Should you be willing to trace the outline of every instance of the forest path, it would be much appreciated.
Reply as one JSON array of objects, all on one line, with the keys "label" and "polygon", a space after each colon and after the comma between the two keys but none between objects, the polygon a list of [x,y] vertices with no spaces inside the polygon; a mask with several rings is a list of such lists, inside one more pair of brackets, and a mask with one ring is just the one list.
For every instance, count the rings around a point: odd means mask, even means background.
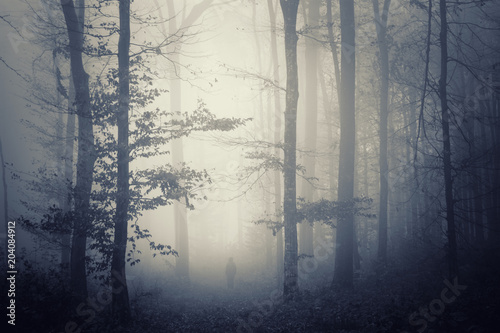
[{"label": "forest path", "polygon": [[[445,304],[441,313],[432,315],[432,306],[436,307],[442,294],[442,290],[448,286],[441,274],[432,274],[416,270],[385,273],[378,277],[374,275],[358,280],[353,290],[334,290],[325,287],[312,292],[302,291],[299,299],[286,303],[281,300],[271,284],[255,284],[239,285],[233,291],[223,287],[204,286],[196,283],[182,286],[171,284],[169,288],[152,290],[133,301],[135,324],[120,331],[124,333],[146,332],[150,333],[163,332],[318,332],[359,333],[430,332],[477,333],[498,332],[491,327],[498,327],[498,319],[496,315],[500,309],[500,286],[497,278],[484,273],[482,268],[465,273],[460,284],[468,287],[449,304]],[[449,289],[446,295],[451,296]]]}]

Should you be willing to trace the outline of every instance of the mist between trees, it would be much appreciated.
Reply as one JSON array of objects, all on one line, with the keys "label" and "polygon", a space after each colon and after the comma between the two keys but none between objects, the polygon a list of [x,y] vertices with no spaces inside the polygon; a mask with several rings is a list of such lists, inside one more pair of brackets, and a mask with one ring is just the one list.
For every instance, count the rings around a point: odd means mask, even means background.
[{"label": "mist between trees", "polygon": [[[2,101],[0,151],[2,170],[2,268],[15,253],[15,291],[10,330],[45,332],[488,332],[498,325],[500,225],[500,4],[492,0],[455,1],[443,0],[208,0],[186,1],[164,0],[20,0],[0,4]],[[15,251],[9,245],[8,221],[16,221]]]}]

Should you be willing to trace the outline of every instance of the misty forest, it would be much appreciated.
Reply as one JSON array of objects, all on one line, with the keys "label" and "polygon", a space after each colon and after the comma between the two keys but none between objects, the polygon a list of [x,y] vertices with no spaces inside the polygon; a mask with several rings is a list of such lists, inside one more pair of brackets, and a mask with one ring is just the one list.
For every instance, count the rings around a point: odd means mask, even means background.
[{"label": "misty forest", "polygon": [[0,163],[1,250],[3,326],[10,332],[129,332],[430,332],[476,333],[499,332],[500,315],[500,2],[496,0],[13,0],[0,2]]}]

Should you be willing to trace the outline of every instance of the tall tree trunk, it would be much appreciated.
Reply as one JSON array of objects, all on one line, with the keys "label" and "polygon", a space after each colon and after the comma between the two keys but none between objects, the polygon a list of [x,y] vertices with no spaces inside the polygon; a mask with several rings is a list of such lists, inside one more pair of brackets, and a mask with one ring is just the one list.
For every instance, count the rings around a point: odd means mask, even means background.
[{"label": "tall tree trunk", "polygon": [[[66,123],[66,127],[64,155],[64,180],[66,183],[68,192],[63,200],[62,210],[63,214],[69,213],[73,208],[72,204],[74,199],[71,194],[73,190],[73,181],[74,171],[73,167],[74,157],[75,129],[76,129],[75,104],[75,89],[72,72],[70,70],[70,79],[68,93],[68,110]],[[67,233],[62,236],[61,245],[61,264],[63,269],[68,268],[67,274],[70,274],[69,269],[71,257],[71,234]],[[78,0],[76,11],[80,31],[84,32],[85,14],[85,0]]]},{"label": "tall tree trunk", "polygon": [[410,226],[411,226],[409,234],[411,240],[414,241],[416,238],[416,233],[418,229],[418,206],[420,194],[419,187],[419,182],[417,164],[417,159],[418,155],[417,148],[417,128],[416,105],[417,101],[416,92],[414,88],[410,88],[409,94],[410,98],[410,115],[409,119],[410,123],[409,125],[410,133],[410,143],[412,150],[413,156],[413,160],[408,162],[412,165],[411,172],[411,189],[412,189],[410,201],[411,205],[411,219]]},{"label": "tall tree trunk", "polygon": [[[179,254],[176,258],[176,265],[175,272],[178,277],[188,282],[189,280],[189,236],[187,222],[187,209],[186,205],[176,200],[173,204],[174,213],[175,237],[175,247]],[[170,78],[170,108],[172,112],[181,111],[182,107],[181,97],[182,95],[180,73],[182,69],[176,68],[176,77]],[[172,161],[175,166],[180,166],[184,161],[183,138],[178,138],[172,141]],[[169,34],[173,35],[178,31],[177,20],[177,15],[173,0],[167,1],[169,17]],[[170,53],[170,59],[176,66],[180,61],[180,55],[179,53],[181,45],[173,45],[178,49]]]},{"label": "tall tree trunk", "polygon": [[357,221],[355,217],[354,219],[353,226],[353,261],[354,269],[359,270],[361,269],[361,257],[359,252],[358,235],[358,228],[357,223],[360,221]]},{"label": "tall tree trunk", "polygon": [[298,89],[297,46],[298,37],[296,31],[296,23],[299,0],[280,0],[280,3],[284,19],[286,65],[287,73],[286,96],[285,123],[284,148],[284,218],[285,240],[284,277],[284,294],[285,298],[292,298],[298,291],[298,279],[297,264],[298,256],[296,214],[296,132],[297,106],[299,94]]},{"label": "tall tree trunk", "polygon": [[336,43],[333,31],[332,7],[332,0],[327,0],[326,2],[327,6],[327,10],[326,14],[327,18],[327,22],[328,38],[333,61],[334,65],[335,75],[335,79],[336,89],[339,106],[340,109],[341,89],[340,67],[338,57]]},{"label": "tall tree trunk", "polygon": [[[412,220],[411,199],[413,189],[410,185],[412,181],[411,173],[407,172],[404,166],[404,175],[403,173],[404,182],[410,188],[400,189],[401,194],[403,198],[402,208],[404,213],[404,218],[405,224],[401,224],[402,230],[401,239],[400,243],[405,242],[405,237],[411,233]],[[405,153],[405,165],[411,165],[411,161],[412,157],[411,152],[411,127],[410,129],[411,110],[410,109],[412,106],[410,101],[409,109],[403,110],[403,117],[404,135],[406,143],[403,148]]]},{"label": "tall tree trunk", "polygon": [[[272,0],[267,0],[268,10],[271,28],[270,34],[271,46],[271,52],[273,64],[273,79],[276,85],[279,85],[280,83],[280,79],[278,53],[276,34],[276,13],[273,7]],[[282,154],[280,148],[278,145],[281,141],[281,131],[282,117],[281,106],[280,89],[276,86],[273,88],[274,102],[274,133],[275,155],[280,158]],[[278,229],[276,236],[276,254],[277,280],[277,284],[280,289],[283,285],[283,270],[284,266],[283,239],[283,229]],[[281,204],[282,200],[281,189],[281,178],[282,176],[280,171],[274,171],[274,188],[275,204],[274,211],[277,216],[281,211]]]},{"label": "tall tree trunk", "polygon": [[387,26],[388,12],[391,0],[385,0],[382,13],[380,13],[379,6],[379,0],[372,0],[378,42],[380,67],[381,74],[380,81],[380,111],[379,132],[380,148],[379,152],[380,184],[379,216],[378,249],[378,259],[384,263],[387,261],[387,230],[388,208],[388,182],[389,174],[387,154],[388,136],[388,102],[389,68],[388,48],[386,36],[387,30]]},{"label": "tall tree trunk", "polygon": [[[498,243],[495,234],[497,234],[495,227],[499,217],[495,213],[495,209],[496,203],[494,200],[494,183],[489,182],[484,185],[486,193],[487,193],[484,199],[483,204],[488,228],[487,229],[488,238],[487,239],[487,243],[496,247]],[[482,151],[479,153],[483,155],[487,152],[490,152],[494,143],[493,141],[489,142],[487,136],[487,126],[486,122],[479,122],[480,126],[480,131],[481,143]],[[483,165],[482,172],[482,179],[494,179],[494,174],[497,170],[491,170]]]},{"label": "tall tree trunk", "polygon": [[[355,140],[355,35],[354,2],[350,0],[340,0],[341,38],[342,47],[341,58],[341,83],[340,114],[340,128],[341,132],[340,139],[339,171],[338,184],[338,198],[339,202],[349,205],[353,200],[354,182]],[[332,283],[351,288],[353,281],[353,228],[354,216],[351,211],[343,217],[338,219],[337,228],[337,246],[334,277]]]},{"label": "tall tree trunk", "polygon": [[[59,177],[64,173],[65,150],[64,137],[64,116],[63,112],[57,112],[57,120],[55,124],[55,137],[57,141],[55,143],[55,155],[53,156],[55,167],[54,173]],[[54,81],[55,99],[55,106],[62,110],[62,102],[64,97],[62,93],[63,89],[61,81],[61,73],[59,67],[57,55],[57,49],[55,46],[52,50],[52,73]],[[58,201],[58,208],[62,208],[64,205],[67,197],[64,186],[64,179],[61,185],[61,190],[56,192],[54,199]],[[65,233],[63,231],[57,235],[55,235],[61,243]],[[48,20],[51,20],[52,18],[49,12]]]},{"label": "tall tree trunk", "polygon": [[490,215],[488,218],[489,229],[488,244],[497,249],[500,242],[500,219],[498,218],[500,215],[500,172],[500,155],[498,147],[500,146],[500,130],[499,126],[500,118],[500,98],[497,90],[490,103],[488,103],[486,108],[488,116],[494,122],[490,125],[489,130],[492,154],[492,166],[490,171],[491,187],[490,201],[488,210]]},{"label": "tall tree trunk", "polygon": [[[325,113],[325,119],[327,126],[327,141],[329,145],[328,150],[328,161],[329,159],[327,175],[328,175],[329,189],[327,198],[332,201],[336,200],[337,192],[337,178],[336,168],[334,164],[335,158],[335,151],[337,147],[337,143],[333,139],[333,108],[329,100],[324,76],[321,72],[319,76],[319,81],[322,93],[323,108]],[[320,224],[315,226],[315,241],[327,237],[327,233],[332,232],[331,228],[324,224]],[[333,255],[330,261],[333,267]],[[332,233],[332,244],[334,237]]]},{"label": "tall tree trunk", "polygon": [[[428,0],[427,13],[428,14],[427,27],[426,47],[425,56],[425,65],[423,85],[420,100],[420,110],[418,120],[418,131],[416,131],[416,138],[414,144],[414,155],[413,170],[417,184],[417,190],[422,188],[422,195],[418,190],[419,196],[419,203],[422,207],[421,212],[423,213],[418,216],[418,223],[414,231],[415,235],[420,235],[423,240],[423,222],[419,221],[430,213],[429,209],[431,208],[429,197],[426,191],[423,190],[427,188],[428,182],[428,178],[423,178],[421,188],[419,185],[419,180],[417,171],[418,147],[420,135],[420,129],[421,127],[425,134],[425,121],[424,116],[425,100],[427,93],[431,45],[433,13],[432,8],[433,0]],[[423,144],[423,163],[424,167],[428,166],[429,155],[426,152],[426,145]]]},{"label": "tall tree trunk", "polygon": [[[469,189],[470,207],[472,208],[471,219],[474,222],[470,225],[475,229],[475,243],[479,246],[484,246],[485,236],[484,238],[483,219],[483,204],[481,198],[481,185],[485,179],[481,176],[481,171],[478,167],[473,169],[470,176]],[[481,157],[482,155],[481,148],[478,144],[476,128],[476,117],[474,117],[474,113],[469,110],[466,105],[464,117],[467,119],[465,126],[467,131],[468,141],[471,147],[470,151],[472,156],[468,157],[474,160],[482,161]],[[467,86],[465,74],[465,68],[463,68],[463,80],[465,92],[465,97],[472,93],[471,88],[467,89]],[[480,101],[481,113],[485,114],[484,103]]]},{"label": "tall tree trunk", "polygon": [[245,214],[244,209],[245,205],[241,202],[244,200],[239,200],[237,205],[238,215],[238,222],[237,220],[238,228],[238,249],[242,249],[244,246],[243,237],[244,231],[243,226],[243,222]]},{"label": "tall tree trunk", "polygon": [[[274,240],[274,235],[272,230],[266,227],[265,232],[266,256],[266,270],[272,273],[273,269],[273,264],[274,260],[273,256]],[[273,142],[274,138],[273,119],[275,116],[275,111],[272,105],[273,98],[272,94],[267,94],[267,135],[265,140],[269,142]],[[264,194],[265,206],[265,211],[269,213],[274,211],[275,207],[273,206],[272,202],[275,198],[272,192],[274,188],[274,184],[270,183],[268,189]],[[268,153],[273,154],[273,148],[270,148]],[[272,72],[272,64],[270,69]]]},{"label": "tall tree trunk", "polygon": [[[75,93],[74,84],[70,82],[68,97],[68,111],[66,123],[65,145],[64,152],[64,181],[67,186],[67,192],[65,191],[64,193],[66,197],[63,200],[62,211],[64,215],[71,211],[73,199],[70,194],[72,190],[73,172],[73,159],[75,135],[75,117],[74,112],[75,112],[73,104],[74,103]],[[62,235],[61,244],[62,247],[61,252],[61,264],[64,269],[69,268],[71,253],[71,235],[68,233]]]},{"label": "tall tree trunk", "polygon": [[[262,135],[262,140],[268,142],[272,142],[272,123],[271,125],[272,117],[270,97],[268,94],[267,103],[267,114],[264,105],[264,101],[263,94],[259,94],[258,99],[258,110],[260,110],[260,122],[256,121],[254,123],[255,127],[255,132]],[[257,59],[258,69],[260,73],[264,72],[262,64],[262,54],[261,41],[257,33],[257,3],[252,1],[252,23],[254,31],[254,37],[257,54]],[[272,244],[273,240],[272,231],[266,227],[263,231],[264,235],[265,255],[265,266],[266,270],[270,268],[272,263]],[[269,212],[271,208],[270,201],[270,195],[269,188],[263,188],[263,199],[265,203],[265,212]],[[261,80],[259,89],[262,91],[265,89],[263,80],[262,82]]]},{"label": "tall tree trunk", "polygon": [[328,164],[329,191],[329,199],[333,201],[336,197],[336,182],[334,160],[334,153],[336,148],[336,144],[333,140],[333,125],[332,120],[333,116],[332,108],[328,99],[328,94],[326,90],[326,84],[322,73],[319,78],[322,94],[323,104],[325,112],[325,116],[327,125],[327,141],[329,144],[329,158],[330,160]]},{"label": "tall tree trunk", "polygon": [[[272,251],[273,253],[273,235],[271,230],[266,226],[263,230],[264,234],[265,252],[265,267],[266,271],[270,270],[272,266],[273,260]],[[264,192],[265,208],[265,212],[269,212],[273,209],[271,201],[272,195],[269,191]]]},{"label": "tall tree trunk", "polygon": [[[72,115],[68,114],[67,120],[66,133],[65,132],[64,112],[59,112],[58,117],[56,133],[56,137],[58,140],[57,149],[55,159],[57,162],[57,176],[66,175],[68,158],[71,158],[71,164],[73,160],[72,156],[67,155],[67,140],[69,140],[72,144],[74,140],[74,120],[72,121],[73,125],[73,137],[69,138],[66,136]],[[71,236],[69,232],[62,231],[57,237],[60,239],[61,247],[61,269],[64,274],[69,273],[68,269],[68,265],[70,261],[70,244]],[[67,203],[71,201],[71,187],[70,187],[66,177],[63,177],[61,186],[61,190],[58,194],[58,200],[63,216],[69,211],[70,204]],[[63,96],[60,91],[61,82],[60,71],[57,56],[57,51],[55,48],[52,53],[53,69],[56,91],[56,106],[62,108]],[[68,98],[68,104],[73,101]],[[50,15],[48,19],[52,19]],[[71,149],[71,155],[73,152]]]},{"label": "tall tree trunk", "polygon": [[[175,238],[175,243],[176,251],[180,254],[176,259],[176,275],[186,281],[189,281],[189,234],[187,220],[187,209],[186,204],[175,200],[173,204],[174,212]],[[212,4],[213,0],[206,0],[194,6],[186,18],[184,17],[179,27],[177,21],[177,15],[173,0],[168,0],[167,5],[170,18],[168,19],[169,25],[169,35],[175,35],[179,30],[186,29],[195,23],[205,10]],[[175,71],[177,77],[170,79],[170,105],[171,111],[181,111],[182,106],[181,97],[182,93],[180,73],[182,68],[177,67]],[[183,138],[179,138],[172,141],[172,161],[174,165],[178,166],[184,162]],[[169,55],[170,60],[176,67],[180,62],[180,54],[181,44],[175,44],[172,51]],[[167,36],[165,29],[163,29],[164,36]],[[163,20],[160,11],[160,19]],[[159,7],[157,1],[154,3]]]},{"label": "tall tree trunk", "polygon": [[128,117],[130,98],[129,54],[130,40],[130,0],[120,0],[119,5],[119,11],[120,31],[118,47],[119,102],[117,113],[118,139],[117,154],[117,162],[118,166],[117,175],[117,184],[116,205],[114,246],[111,267],[112,274],[119,274],[123,279],[117,279],[113,280],[113,288],[120,291],[112,294],[112,307],[113,317],[121,322],[125,322],[129,320],[131,315],[127,285],[125,275],[125,263],[127,243],[128,215],[129,203],[130,199],[129,192],[129,146],[128,142],[129,128],[129,121]]},{"label": "tall tree trunk", "polygon": [[456,238],[454,205],[453,192],[451,154],[451,142],[449,126],[449,113],[447,95],[447,78],[448,74],[447,67],[448,60],[447,37],[447,17],[446,0],[440,0],[440,36],[441,58],[441,70],[439,84],[439,94],[441,102],[441,121],[443,136],[443,163],[445,186],[446,216],[447,224],[448,250],[448,256],[449,272],[450,278],[454,277],[458,275],[457,251]]},{"label": "tall tree trunk", "polygon": [[[318,108],[317,97],[318,86],[317,69],[318,61],[317,42],[310,38],[306,38],[305,58],[306,74],[305,103],[306,107],[305,134],[305,149],[314,153],[316,149],[317,135],[317,122]],[[299,228],[299,245],[300,253],[313,256],[313,225],[303,220]],[[313,30],[318,28],[319,23],[319,16],[320,2],[316,1],[309,1],[308,6],[308,24]],[[314,201],[314,188],[307,179],[303,178],[301,187],[302,197],[307,201]],[[314,155],[305,155],[304,166],[306,170],[305,177],[315,177],[315,159]]]},{"label": "tall tree trunk", "polygon": [[[363,171],[364,195],[369,197],[369,190],[368,169],[368,154],[367,143],[366,138],[363,147]],[[367,255],[368,245],[368,224],[367,219],[363,219],[363,226],[362,231],[360,235],[360,246],[362,250],[362,255]]]},{"label": "tall tree trunk", "polygon": [[85,265],[87,228],[89,224],[90,197],[93,179],[93,167],[95,159],[95,153],[92,115],[90,107],[89,78],[84,69],[82,56],[83,42],[83,32],[75,11],[73,0],[60,0],[64,16],[69,39],[71,72],[75,91],[75,102],[78,119],[78,154],[76,183],[74,196],[75,204],[75,216],[71,249],[70,280],[71,289],[78,303],[88,297]]}]

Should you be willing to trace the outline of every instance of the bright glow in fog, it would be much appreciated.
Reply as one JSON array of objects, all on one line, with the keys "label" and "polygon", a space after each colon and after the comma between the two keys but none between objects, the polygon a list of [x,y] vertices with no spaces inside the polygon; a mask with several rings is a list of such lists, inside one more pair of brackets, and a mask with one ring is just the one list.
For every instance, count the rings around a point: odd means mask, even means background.
[{"label": "bright glow in fog", "polygon": [[[230,3],[223,5],[214,5],[205,10],[191,27],[182,31],[187,35],[193,34],[181,48],[175,72],[180,76],[180,96],[182,112],[195,110],[199,100],[203,101],[208,109],[218,117],[253,118],[246,126],[223,136],[232,138],[246,137],[250,139],[262,137],[262,115],[265,110],[259,109],[258,96],[263,93],[259,79],[249,77],[248,73],[258,73],[261,56],[255,54],[255,38],[268,39],[267,20],[259,19],[253,28],[251,4]],[[249,273],[245,280],[255,279],[254,273],[260,271],[263,252],[256,249],[263,246],[262,242],[248,239],[248,230],[257,229],[266,232],[264,227],[252,225],[251,221],[260,217],[264,212],[264,206],[258,199],[259,187],[249,190],[250,182],[239,182],[237,175],[245,165],[244,148],[227,146],[219,138],[220,133],[195,133],[189,138],[183,138],[184,160],[191,168],[208,171],[213,181],[199,192],[200,197],[206,196],[208,200],[194,201],[195,210],[188,212],[190,275],[192,281],[205,284],[224,285],[224,269],[228,257],[234,257],[241,275]],[[43,149],[30,149],[32,137],[38,136],[33,128],[22,126],[19,118],[40,125],[40,115],[24,107],[25,102],[21,99],[7,98],[3,99],[13,104],[5,104],[2,136],[6,160],[14,163],[12,171],[32,172],[45,163]],[[138,221],[141,228],[150,230],[155,242],[176,247],[172,205],[152,211],[145,211]],[[128,268],[131,275],[158,274],[173,274],[175,263],[174,256],[159,256],[152,258],[148,243],[138,240],[137,247],[141,254],[135,252],[135,258],[141,258],[141,264]],[[165,57],[151,57],[152,70],[159,74],[151,88],[171,90],[170,82],[176,75],[171,63]],[[161,42],[169,28],[167,20],[164,24],[148,27],[132,22],[133,42]],[[15,199],[36,201],[38,195],[22,189],[25,185],[11,181],[11,216],[34,214],[23,212],[26,208]],[[41,52],[33,47],[33,53],[25,52],[31,48],[27,43],[20,43],[17,50],[6,48],[7,54],[5,59],[18,68],[25,68],[31,55]],[[91,58],[87,59],[87,71],[92,75],[101,75],[110,66],[116,66],[116,58],[112,57],[104,64]],[[133,161],[131,170],[159,166],[166,162],[171,163],[171,155]],[[158,1],[142,1],[133,5],[139,16],[150,14],[159,18]],[[156,107],[170,111],[171,93],[162,93],[150,108]],[[184,20],[194,7],[190,3],[176,9],[177,26]],[[26,11],[25,22],[32,18],[29,10],[20,4],[17,9],[4,5],[6,11],[21,17]],[[165,4],[160,4],[162,19],[172,16]],[[258,6],[257,18],[264,18],[267,14],[265,6]],[[11,81],[20,78],[2,66],[2,70]],[[24,245],[29,251],[40,242],[24,241]],[[14,149],[13,141],[25,144],[26,149]],[[12,132],[7,124],[20,126],[19,130]],[[2,92],[8,96],[11,85],[6,85]],[[255,28],[260,37],[252,37]],[[11,45],[8,38],[1,44]],[[57,114],[51,113],[49,117],[57,118]],[[21,87],[14,95],[21,95]],[[94,23],[106,22],[102,18]],[[20,141],[15,135],[25,137]],[[269,64],[261,65],[262,68],[268,68]],[[132,113],[142,112],[133,108]],[[21,237],[30,238],[21,232]],[[36,261],[43,260],[38,255]],[[56,258],[56,254],[47,256]]]},{"label": "bright glow in fog", "polygon": [[[247,191],[250,184],[238,181],[238,173],[242,172],[246,162],[243,156],[244,148],[228,146],[219,140],[220,131],[209,134],[195,133],[190,138],[183,138],[184,152],[184,161],[194,169],[207,169],[214,181],[199,192],[200,196],[206,196],[208,200],[194,201],[195,210],[187,212],[189,243],[190,280],[198,284],[225,287],[225,266],[229,257],[233,257],[238,268],[237,283],[247,283],[258,278],[265,267],[265,245],[263,237],[249,238],[257,229],[260,236],[270,232],[263,226],[257,226],[252,223],[264,214],[265,204],[255,196],[260,190],[258,185],[244,196],[240,192]],[[182,46],[177,73],[188,78],[180,80],[182,111],[194,110],[200,98],[209,110],[220,117],[253,118],[246,126],[222,136],[234,138],[251,135],[259,138],[266,134],[262,124],[262,114],[269,111],[260,110],[258,102],[260,93],[268,95],[269,91],[262,90],[260,80],[250,77],[246,72],[258,74],[259,62],[263,61],[260,55],[252,56],[255,52],[255,38],[266,40],[269,33],[266,26],[255,26],[258,36],[252,37],[254,30],[252,26],[251,4],[240,6],[231,5],[210,7],[186,34],[199,31],[192,41]],[[144,277],[175,278],[175,260],[173,256],[151,258],[147,242],[138,241],[138,248],[142,253],[134,256],[141,259],[141,263],[128,269],[129,274]],[[150,230],[156,243],[171,244],[176,250],[173,216],[173,206],[145,212],[139,220],[141,227]],[[171,161],[171,155],[133,163],[139,168],[161,165],[162,158]],[[172,68],[160,57],[154,61],[168,77],[173,78]],[[171,96],[170,92],[161,96],[155,103],[158,107],[168,108]],[[158,87],[170,90],[169,79],[157,80]],[[177,18],[177,24],[190,11],[188,6]],[[161,6],[162,17],[168,17],[167,6]],[[258,6],[264,16],[266,7]],[[275,270],[273,265],[267,275]],[[160,35],[155,40],[162,40]]]}]

